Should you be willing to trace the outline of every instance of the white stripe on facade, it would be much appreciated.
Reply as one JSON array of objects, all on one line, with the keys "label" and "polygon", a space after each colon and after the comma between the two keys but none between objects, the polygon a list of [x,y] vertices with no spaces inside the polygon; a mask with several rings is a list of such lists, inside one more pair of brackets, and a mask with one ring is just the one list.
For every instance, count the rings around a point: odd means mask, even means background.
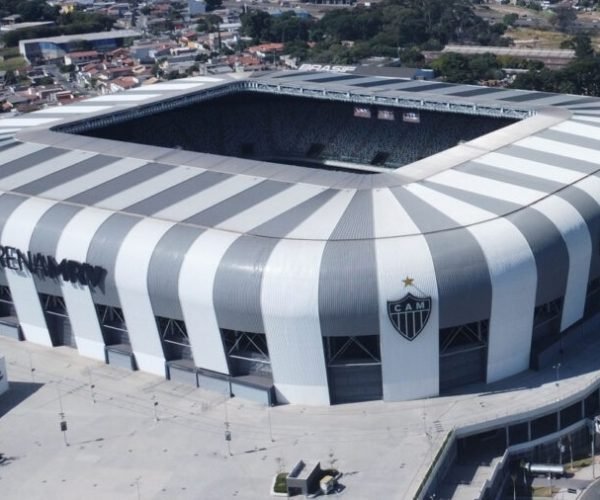
[{"label": "white stripe on facade", "polygon": [[532,207],[550,219],[560,232],[567,247],[569,258],[569,265],[567,285],[563,303],[561,326],[561,331],[567,328],[580,319],[584,313],[591,258],[592,244],[588,226],[579,213],[573,206],[561,198],[554,196],[543,200]]},{"label": "white stripe on facade", "polygon": [[565,121],[551,128],[550,130],[554,130],[592,139],[596,140],[600,140],[599,134],[598,127],[584,124],[572,121]]},{"label": "white stripe on facade", "polygon": [[0,153],[0,164],[5,164],[17,160],[46,148],[48,146],[37,144],[29,143],[25,143],[13,147],[1,152]]},{"label": "white stripe on facade", "polygon": [[[176,167],[163,173],[141,182],[136,185],[102,200],[97,202],[94,206],[112,210],[120,210],[151,197],[162,192],[203,172],[203,169],[197,169],[190,167]],[[146,162],[141,160],[127,159],[134,165],[143,166]]]},{"label": "white stripe on facade", "polygon": [[183,220],[237,194],[263,181],[263,179],[245,176],[232,176],[219,183],[174,204],[156,213],[153,217],[170,220]]},{"label": "white stripe on facade", "polygon": [[[547,195],[539,191],[499,181],[478,176],[460,171],[450,169],[430,177],[429,181],[475,193],[507,201],[525,206],[529,205]],[[479,211],[479,215],[474,217],[471,223],[477,222],[477,217],[482,215]]]},{"label": "white stripe on facade", "polygon": [[221,373],[229,373],[222,339],[215,314],[213,300],[213,289],[217,268],[226,251],[239,235],[229,232],[211,230],[202,234],[191,246],[186,253],[181,267],[178,286],[180,303],[195,363],[198,366]]},{"label": "white stripe on facade", "polygon": [[108,165],[95,170],[40,193],[38,196],[43,197],[60,200],[68,199],[90,188],[90,186],[97,186],[103,183],[125,174],[147,163],[143,160],[131,159],[122,159]]},{"label": "white stripe on facade", "polygon": [[491,166],[512,172],[525,174],[566,184],[570,184],[586,176],[586,173],[576,171],[558,167],[534,161],[518,158],[503,154],[497,153],[490,153],[476,159],[477,163]]},{"label": "white stripe on facade", "polygon": [[103,111],[109,110],[111,106],[99,106],[85,105],[84,104],[73,106],[74,105],[60,106],[55,106],[34,112],[36,116],[40,114],[88,114]]},{"label": "white stripe on facade", "polygon": [[112,94],[91,98],[86,102],[136,102],[155,98],[160,96],[160,94],[143,94],[123,93],[121,94]]},{"label": "white stripe on facade", "polygon": [[566,157],[576,160],[586,161],[591,163],[600,164],[600,159],[598,156],[597,151],[592,149],[556,141],[544,138],[532,136],[521,140],[514,144],[520,146]]},{"label": "white stripe on facade", "polygon": [[[491,213],[418,184],[413,184],[406,188],[427,203],[467,228],[476,239],[486,259],[492,287],[492,299],[489,326],[489,334],[487,368],[487,382],[492,382],[528,369],[537,284],[537,273],[535,259],[526,239],[512,223]],[[483,224],[473,224],[474,219],[495,218]]]},{"label": "white stripe on facade", "polygon": [[[72,330],[80,354],[104,362],[104,341],[95,306],[89,289],[78,284],[62,281],[62,291]],[[89,248],[92,240],[100,226],[111,216],[112,212],[91,207],[86,207],[74,215],[65,226],[57,243],[56,257],[59,262],[64,258],[86,263]]]},{"label": "white stripe on facade", "polygon": [[45,125],[59,120],[62,118],[11,118],[4,122],[0,123],[0,127],[32,127],[36,126]]},{"label": "white stripe on facade", "polygon": [[251,207],[251,208],[240,213],[215,226],[215,228],[241,232],[261,224],[256,221],[266,221],[307,200],[315,196],[326,189],[322,187],[304,184],[295,184],[280,192]]},{"label": "white stripe on facade", "polygon": [[[384,401],[396,401],[439,395],[439,304],[437,284],[432,256],[425,238],[395,197],[387,188],[374,192],[374,218],[375,242],[379,296],[380,340]],[[410,341],[403,337],[395,328],[388,314],[388,301],[392,302],[404,298],[408,292],[418,297],[431,297],[431,309],[428,320],[424,328],[414,340]],[[408,277],[414,279],[414,286],[405,287],[403,280]],[[386,236],[398,232],[415,235],[392,238]],[[409,255],[410,259],[402,258]]]},{"label": "white stripe on facade", "polygon": [[151,219],[143,219],[132,228],[121,243],[115,265],[115,279],[123,312],[136,362],[141,370],[161,376],[165,375],[165,360],[161,342],[147,287],[147,273],[151,257],[156,246],[164,234],[172,227],[173,223]]},{"label": "white stripe on facade", "polygon": [[95,153],[80,151],[72,151],[42,162],[19,171],[0,180],[0,189],[9,191],[54,173],[95,156]]},{"label": "white stripe on facade", "polygon": [[196,83],[163,83],[155,84],[150,87],[146,86],[137,87],[130,90],[130,92],[137,92],[141,91],[152,92],[156,92],[178,90],[186,90],[191,89],[196,87],[200,87],[204,84],[200,82]]},{"label": "white stripe on facade", "polygon": [[[341,191],[328,201],[288,234],[288,238],[281,240],[274,248],[264,270],[261,292],[261,306],[277,397],[284,401],[291,401],[303,404],[329,404],[329,394],[326,368],[319,316],[319,290],[320,266],[326,243],[353,197],[354,191]],[[314,230],[318,226],[320,240],[302,241],[301,235]]]},{"label": "white stripe on facade", "polygon": [[[11,292],[14,305],[22,330],[26,339],[34,343],[46,346],[52,346],[52,342],[34,280],[31,274],[25,269],[19,271],[5,268],[6,278]],[[29,198],[16,208],[8,218],[3,229],[1,239],[2,245],[13,247],[25,252],[29,249],[30,241],[36,225],[40,219],[56,202],[34,198]]]}]

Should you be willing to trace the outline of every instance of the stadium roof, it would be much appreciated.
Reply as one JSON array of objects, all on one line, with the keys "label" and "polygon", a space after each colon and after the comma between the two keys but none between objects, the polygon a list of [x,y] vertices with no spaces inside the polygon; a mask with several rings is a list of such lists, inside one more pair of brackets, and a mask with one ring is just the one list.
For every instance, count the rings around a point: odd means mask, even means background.
[{"label": "stadium roof", "polygon": [[[587,97],[431,82],[409,81],[352,74],[301,72],[273,72],[242,79],[238,76],[194,77],[94,98],[65,107],[57,107],[0,121],[0,142],[20,144],[0,150],[0,190],[62,202],[190,225],[267,237],[318,240],[385,238],[453,229],[492,220],[540,203],[553,194],[575,185],[578,193],[591,193],[600,165],[600,99]],[[517,123],[396,170],[370,174],[324,170],[94,138],[56,130],[67,125],[75,130],[164,110],[205,98],[205,94],[221,95],[233,89],[296,95],[325,97],[359,103],[524,118]],[[315,216],[314,223],[297,226],[297,221]],[[374,224],[373,210],[382,217],[383,223]],[[325,230],[337,225],[338,231]],[[445,215],[452,208],[452,218]]]},{"label": "stadium roof", "polygon": [[115,30],[111,31],[107,31],[66,35],[51,37],[46,37],[23,40],[20,42],[24,44],[29,44],[41,42],[47,42],[57,44],[68,43],[74,41],[78,41],[82,40],[87,41],[93,41],[114,38],[125,38],[140,37],[141,33],[134,30]]}]

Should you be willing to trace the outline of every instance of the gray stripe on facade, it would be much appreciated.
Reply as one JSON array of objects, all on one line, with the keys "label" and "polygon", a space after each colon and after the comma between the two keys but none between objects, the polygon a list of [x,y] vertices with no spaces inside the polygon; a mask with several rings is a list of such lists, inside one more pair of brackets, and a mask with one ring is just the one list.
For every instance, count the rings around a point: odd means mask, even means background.
[{"label": "gray stripe on facade", "polygon": [[448,95],[460,97],[473,97],[493,94],[501,92],[500,93],[504,92],[504,89],[492,88],[486,87],[479,88],[453,93]]},{"label": "gray stripe on facade", "polygon": [[596,200],[588,194],[575,186],[569,186],[555,194],[573,206],[580,214],[586,223],[589,230],[592,247],[590,274],[590,280],[600,276],[600,200]]},{"label": "gray stripe on facade", "polygon": [[154,250],[149,264],[147,277],[148,289],[154,315],[172,319],[184,320],[179,298],[179,279],[182,263],[187,252],[193,243],[204,231],[203,229],[184,225],[174,225],[160,239]]},{"label": "gray stripe on facade", "polygon": [[580,124],[593,127],[600,128],[600,123],[598,122],[594,122],[579,118],[578,120],[577,115],[575,115],[575,117],[570,120],[570,122],[574,122]]},{"label": "gray stripe on facade", "polygon": [[478,207],[484,210],[491,212],[500,216],[513,212],[522,208],[521,205],[503,200],[498,199],[485,196],[480,194],[462,190],[458,188],[448,186],[431,181],[425,180],[422,184],[429,188],[451,197]]},{"label": "gray stripe on facade", "polygon": [[446,83],[435,83],[431,84],[426,84],[418,85],[414,87],[402,88],[402,91],[407,92],[428,92],[434,90],[455,86],[457,85]]},{"label": "gray stripe on facade", "polygon": [[181,182],[169,188],[126,208],[125,211],[142,215],[149,216],[159,211],[206,189],[232,176],[217,172],[203,172],[196,176]]},{"label": "gray stripe on facade", "polygon": [[[457,223],[426,203],[404,188],[393,188],[392,192],[424,235],[432,256],[438,285],[440,328],[451,327],[491,318],[492,288],[490,274],[484,254],[476,239],[466,228],[460,227]],[[457,226],[455,230],[439,231],[440,223],[445,227]]]},{"label": "gray stripe on facade", "polygon": [[575,160],[565,156],[561,156],[543,151],[537,150],[515,145],[511,145],[500,150],[498,152],[515,157],[515,160],[520,158],[571,170],[584,173],[592,173],[598,171],[600,167],[596,164],[579,160]]},{"label": "gray stripe on facade", "polygon": [[125,238],[134,225],[138,223],[141,219],[138,217],[120,213],[115,213],[108,218],[98,229],[95,234],[90,243],[87,255],[87,262],[95,266],[100,266],[107,270],[103,285],[91,290],[94,302],[114,307],[120,307],[120,301],[115,281],[115,272],[117,255]]},{"label": "gray stripe on facade", "polygon": [[581,104],[590,103],[597,101],[596,99],[589,97],[581,97],[583,98],[574,99],[565,101],[558,104],[560,106],[565,106]]},{"label": "gray stripe on facade", "polygon": [[[462,225],[451,219],[444,214],[430,206],[402,187],[395,187],[390,190],[403,207],[411,216],[422,233],[428,233],[453,229],[461,229]],[[412,216],[415,212],[415,217]]]},{"label": "gray stripe on facade", "polygon": [[376,252],[375,247],[372,196],[371,191],[358,191],[349,204],[325,246],[321,262],[319,280],[319,312],[322,336],[355,336],[379,334],[379,314]]},{"label": "gray stripe on facade", "polygon": [[[337,192],[333,190],[327,190],[251,230],[252,235],[244,235],[234,241],[224,255],[217,270],[213,292],[215,309],[219,326],[228,329],[264,333],[261,303],[262,275],[273,250],[280,240],[312,214]],[[255,236],[259,234],[263,237]]]},{"label": "gray stripe on facade", "polygon": [[600,150],[600,140],[596,140],[586,137],[555,130],[546,130],[536,134],[536,136],[554,140],[562,143],[579,146],[592,149],[596,151]]},{"label": "gray stripe on facade", "polygon": [[15,189],[15,191],[31,195],[37,195],[72,180],[99,169],[111,163],[116,162],[119,158],[103,155],[97,155],[77,163],[71,166],[26,184]]},{"label": "gray stripe on facade", "polygon": [[549,97],[553,97],[557,95],[553,93],[539,92],[530,92],[515,96],[504,98],[500,98],[500,100],[511,102],[526,102]]},{"label": "gray stripe on facade", "polygon": [[566,288],[569,258],[566,245],[560,233],[551,221],[544,215],[532,208],[519,206],[519,205],[478,194],[467,192],[457,189],[428,182],[427,186],[483,209],[504,217],[518,229],[527,241],[535,258],[537,275],[536,305],[544,304],[558,297],[564,296]]},{"label": "gray stripe on facade", "polygon": [[285,236],[335,195],[337,191],[333,189],[328,189],[322,192],[291,209],[286,211],[254,229],[250,231],[251,234],[269,237],[277,237],[281,238]]},{"label": "gray stripe on facade", "polygon": [[205,226],[212,227],[273,196],[290,187],[291,184],[266,180],[204,210],[187,219],[186,222]]},{"label": "gray stripe on facade", "polygon": [[[12,214],[27,198],[22,196],[19,196],[9,193],[0,194],[0,236],[1,236],[6,223]],[[8,286],[4,268],[0,265],[0,285],[4,286]],[[1,245],[5,243],[0,240]]]},{"label": "gray stripe on facade", "polygon": [[[44,255],[56,257],[56,253],[58,242],[66,225],[76,213],[80,211],[83,207],[67,204],[55,204],[47,210],[44,214],[38,221],[32,233],[29,249],[33,254],[38,252]],[[43,293],[56,296],[62,296],[61,284],[62,279],[43,278],[34,273],[34,280],[38,293]]]},{"label": "gray stripe on facade", "polygon": [[528,188],[548,193],[561,189],[566,184],[550,180],[492,166],[484,165],[474,162],[470,162],[454,168],[457,170],[481,177]]},{"label": "gray stripe on facade", "polygon": [[54,158],[69,151],[52,147],[48,147],[4,164],[0,166],[0,179],[2,179],[19,172],[25,169]]},{"label": "gray stripe on facade", "polygon": [[168,171],[174,167],[156,163],[150,163],[141,166],[125,174],[80,193],[68,199],[69,202],[80,203],[86,205],[93,205],[117,193],[121,192],[142,182]]},{"label": "gray stripe on facade", "polygon": [[267,238],[245,235],[239,238],[228,248],[219,264],[215,279],[213,291],[214,306],[218,324],[220,328],[258,333],[265,333],[260,301],[263,272],[271,253],[279,240],[275,238]]},{"label": "gray stripe on facade", "polygon": [[578,110],[571,110],[574,112],[574,116],[576,117],[579,116],[592,117],[596,117],[600,116],[600,111],[592,112],[582,112]]},{"label": "gray stripe on facade", "polygon": [[537,277],[536,306],[547,303],[559,297],[565,297],[569,264],[569,256],[567,248],[561,234],[553,223],[545,216],[533,208],[525,208],[506,217],[507,220],[514,224],[526,239],[535,257]]}]

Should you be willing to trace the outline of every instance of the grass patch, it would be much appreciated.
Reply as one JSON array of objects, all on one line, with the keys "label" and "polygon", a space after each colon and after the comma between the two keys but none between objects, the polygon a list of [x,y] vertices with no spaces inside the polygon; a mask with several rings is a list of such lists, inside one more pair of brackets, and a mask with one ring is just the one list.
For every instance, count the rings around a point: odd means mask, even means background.
[{"label": "grass patch", "polygon": [[0,70],[5,71],[12,71],[26,67],[27,63],[23,57],[19,56],[20,57],[15,57],[7,59],[0,61]]},{"label": "grass patch", "polygon": [[1,49],[0,52],[0,56],[4,57],[6,59],[18,57],[20,57],[19,47],[6,47],[8,48]]},{"label": "grass patch", "polygon": [[516,47],[521,48],[548,49],[559,49],[562,42],[569,39],[570,37],[560,32],[521,27],[516,27],[507,32],[507,35],[514,40]]},{"label": "grass patch", "polygon": [[532,488],[532,496],[537,497],[552,497],[553,495],[552,488],[548,486],[540,486],[542,487],[538,487]]},{"label": "grass patch", "polygon": [[289,473],[283,472],[282,473],[278,473],[276,477],[275,482],[273,489],[275,493],[287,493],[287,483],[286,481]]}]

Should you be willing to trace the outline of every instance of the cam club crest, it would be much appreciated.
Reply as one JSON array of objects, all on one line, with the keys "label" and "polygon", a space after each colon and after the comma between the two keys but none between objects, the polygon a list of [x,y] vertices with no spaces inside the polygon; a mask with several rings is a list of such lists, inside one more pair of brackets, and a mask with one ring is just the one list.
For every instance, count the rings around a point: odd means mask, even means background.
[{"label": "cam club crest", "polygon": [[431,310],[431,297],[417,297],[409,293],[403,298],[396,301],[388,301],[387,304],[388,317],[395,328],[403,337],[410,341],[414,340],[425,327],[429,318]]}]

